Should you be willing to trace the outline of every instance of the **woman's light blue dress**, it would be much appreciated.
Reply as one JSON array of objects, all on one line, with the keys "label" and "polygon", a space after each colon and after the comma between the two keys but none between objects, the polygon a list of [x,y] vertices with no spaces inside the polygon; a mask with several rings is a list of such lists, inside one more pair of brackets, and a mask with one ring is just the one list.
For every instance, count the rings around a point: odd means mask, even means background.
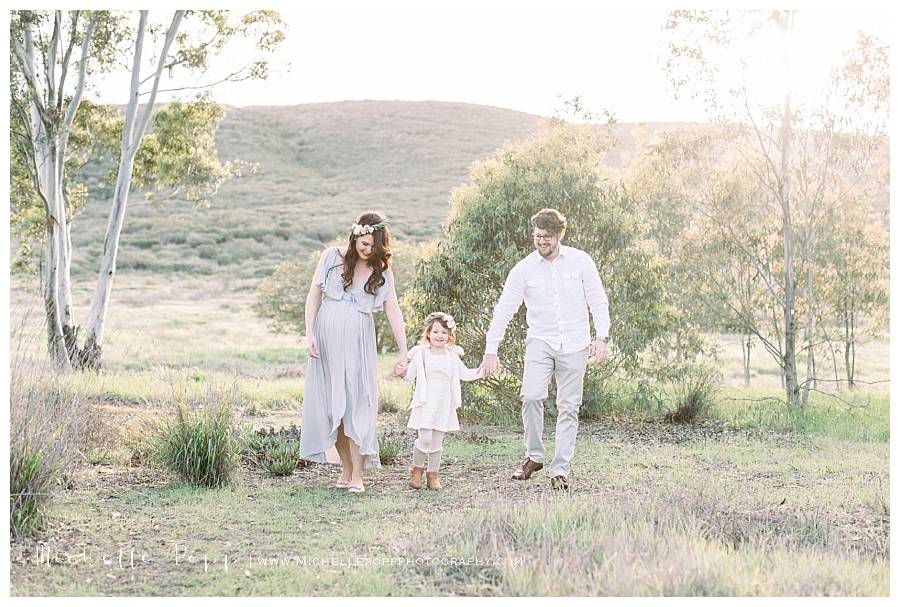
[{"label": "woman's light blue dress", "polygon": [[384,273],[385,283],[372,295],[364,291],[364,282],[344,290],[341,275],[343,261],[335,247],[322,252],[326,257],[315,282],[322,291],[322,301],[316,317],[314,331],[319,351],[319,358],[308,358],[302,417],[300,457],[314,462],[327,463],[325,452],[335,446],[338,426],[344,421],[344,433],[360,447],[360,453],[367,456],[366,468],[381,467],[376,429],[376,419],[379,401],[376,368],[376,344],[373,312],[381,310],[393,284],[393,275],[389,269]]}]

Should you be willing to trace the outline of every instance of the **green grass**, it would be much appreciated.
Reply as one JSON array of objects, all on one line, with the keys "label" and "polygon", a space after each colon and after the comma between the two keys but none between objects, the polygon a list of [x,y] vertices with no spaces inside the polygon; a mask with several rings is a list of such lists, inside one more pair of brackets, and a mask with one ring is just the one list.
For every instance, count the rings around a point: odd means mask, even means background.
[{"label": "green grass", "polygon": [[[50,544],[60,550],[87,551],[86,561],[35,566],[33,543],[15,544],[11,566],[11,594],[206,595],[594,595],[886,595],[888,588],[888,444],[860,445],[822,438],[811,441],[734,432],[667,443],[665,428],[614,423],[583,425],[573,469],[573,494],[552,494],[544,472],[525,484],[507,478],[522,452],[519,433],[495,428],[469,428],[446,439],[441,493],[408,490],[407,449],[400,453],[401,463],[367,473],[367,492],[359,497],[331,488],[337,467],[310,466],[282,479],[245,470],[233,486],[211,490],[194,489],[147,469],[112,467],[82,471],[77,485],[54,506],[55,529]],[[102,552],[117,554],[119,547],[137,553],[135,569],[103,566]],[[502,566],[485,564],[486,559],[507,559]]]},{"label": "green grass", "polygon": [[[572,496],[552,495],[543,471],[527,484],[508,479],[523,453],[518,419],[505,426],[478,425],[463,419],[461,432],[447,436],[441,472],[443,493],[407,489],[411,433],[398,442],[395,463],[366,474],[366,493],[357,497],[330,488],[339,473],[333,466],[303,466],[280,478],[254,466],[242,466],[228,488],[197,490],[150,462],[145,423],[168,416],[179,400],[199,407],[223,392],[254,429],[300,424],[305,354],[298,336],[271,335],[249,310],[253,297],[252,280],[181,280],[171,276],[120,275],[116,282],[103,373],[71,376],[68,390],[100,411],[117,431],[116,447],[78,470],[69,490],[60,491],[48,508],[51,523],[45,533],[13,542],[10,579],[12,595],[510,595],[515,594],[680,595],[886,595],[889,589],[889,398],[886,383],[840,396],[854,407],[814,392],[804,413],[788,416],[785,407],[770,400],[783,397],[766,358],[754,355],[754,387],[728,381],[710,411],[711,419],[696,425],[662,423],[626,393],[598,406],[595,417],[582,422],[572,472]],[[402,432],[407,420],[408,385],[389,377],[394,355],[378,357],[378,373],[386,403],[379,419],[381,437]],[[38,297],[13,279],[11,321],[24,335],[23,350],[44,357],[41,324],[25,313]],[[886,371],[888,343],[872,339],[860,345],[861,375],[873,381]],[[117,560],[119,548],[136,552],[135,569],[104,563],[104,553]],[[721,368],[726,377],[739,377],[740,359],[725,353]],[[34,563],[38,545],[58,550],[52,565]],[[511,566],[469,563],[487,557],[510,558]],[[553,411],[548,406],[547,449],[553,450]],[[76,308],[83,313],[90,293],[76,290]],[[305,556],[308,565],[290,564],[290,556]],[[312,564],[315,557],[339,560]]]},{"label": "green grass", "polygon": [[[792,518],[774,510],[752,522],[730,514],[726,506],[705,500],[647,499],[602,495],[589,498],[562,496],[506,507],[490,507],[480,513],[457,541],[458,551],[470,558],[497,559],[504,564],[491,570],[489,580],[505,596],[659,596],[693,596],[804,595],[814,594],[861,595],[884,594],[888,582],[882,552],[877,559],[843,554],[842,541],[826,517]],[[816,571],[813,576],[797,575],[798,571]],[[761,570],[771,571],[766,575],[758,575]],[[474,571],[483,578],[484,571]]]},{"label": "green grass", "polygon": [[229,402],[213,400],[198,410],[191,410],[179,401],[174,419],[163,420],[156,428],[157,459],[169,470],[186,482],[203,487],[218,487],[228,484],[231,480],[239,452],[238,429]]},{"label": "green grass", "polygon": [[886,392],[858,391],[840,393],[837,397],[812,392],[808,404],[796,412],[791,412],[780,400],[784,396],[776,390],[743,390],[731,389],[720,396],[712,413],[714,417],[740,428],[755,428],[797,432],[848,441],[863,442],[888,442],[890,438],[890,397]]}]

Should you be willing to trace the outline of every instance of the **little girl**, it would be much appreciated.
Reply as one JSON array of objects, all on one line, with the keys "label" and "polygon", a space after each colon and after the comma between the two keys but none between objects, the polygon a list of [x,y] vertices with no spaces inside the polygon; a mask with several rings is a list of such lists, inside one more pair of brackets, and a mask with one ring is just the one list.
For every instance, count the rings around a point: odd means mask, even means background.
[{"label": "little girl", "polygon": [[[428,314],[419,344],[408,351],[410,362],[405,378],[408,382],[417,379],[410,407],[412,411],[407,427],[418,430],[418,437],[414,446],[410,486],[420,490],[424,471],[429,489],[440,490],[441,486],[438,480],[438,470],[441,458],[443,437],[446,432],[460,430],[456,409],[461,405],[461,392],[460,381],[474,381],[482,377],[478,369],[467,369],[460,357],[464,354],[462,348],[456,345],[454,332],[455,322],[451,315],[440,312]],[[426,473],[426,456],[428,460]]]}]

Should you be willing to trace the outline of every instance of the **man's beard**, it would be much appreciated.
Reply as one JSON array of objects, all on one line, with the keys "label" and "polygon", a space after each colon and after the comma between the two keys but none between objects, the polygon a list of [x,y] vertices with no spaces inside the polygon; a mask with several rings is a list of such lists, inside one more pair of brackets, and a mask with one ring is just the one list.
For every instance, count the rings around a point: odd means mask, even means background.
[{"label": "man's beard", "polygon": [[556,251],[556,247],[549,247],[546,249],[546,253],[545,253],[543,248],[538,247],[538,253],[543,257],[548,257],[552,255]]}]

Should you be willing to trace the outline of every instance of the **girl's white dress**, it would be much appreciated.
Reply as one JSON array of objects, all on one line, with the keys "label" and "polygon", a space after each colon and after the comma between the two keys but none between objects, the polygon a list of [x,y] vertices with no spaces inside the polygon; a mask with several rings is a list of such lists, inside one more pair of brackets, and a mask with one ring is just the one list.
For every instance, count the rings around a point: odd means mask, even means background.
[{"label": "girl's white dress", "polygon": [[[412,411],[407,427],[413,429],[431,429],[445,432],[460,430],[457,409],[460,405],[459,398],[459,381],[472,381],[480,377],[477,369],[467,369],[459,358],[463,350],[457,346],[450,347],[443,355],[435,355],[428,346],[417,346],[410,351],[411,364],[407,376],[408,381],[416,378],[417,384],[411,407]],[[423,371],[425,377],[421,377]]]},{"label": "girl's white dress", "polygon": [[450,387],[451,371],[450,365],[451,355],[447,353],[440,355],[433,355],[430,349],[425,348],[422,353],[425,370],[427,377],[427,401],[420,406],[413,407],[408,426],[413,429],[418,429],[422,428],[443,431],[452,431],[459,430],[459,424],[456,409],[451,403]]}]

